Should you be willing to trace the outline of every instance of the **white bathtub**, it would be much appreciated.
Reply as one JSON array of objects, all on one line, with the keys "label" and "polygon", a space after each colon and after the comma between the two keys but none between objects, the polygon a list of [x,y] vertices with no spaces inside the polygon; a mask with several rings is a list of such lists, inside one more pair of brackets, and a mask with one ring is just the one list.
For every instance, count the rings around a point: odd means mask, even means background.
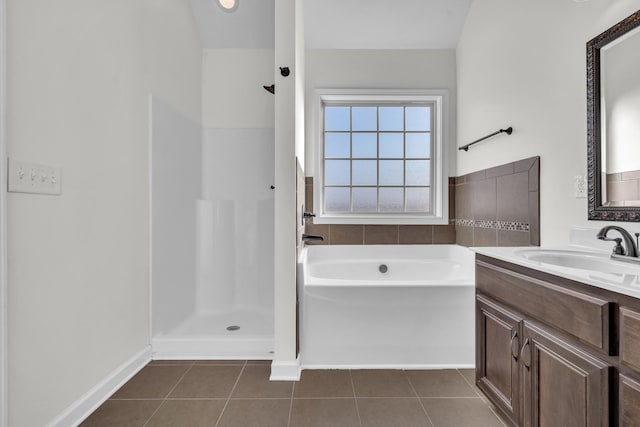
[{"label": "white bathtub", "polygon": [[[300,336],[300,355],[303,368],[445,368],[474,366],[474,254],[466,248],[454,245],[391,245],[335,246],[309,246],[304,249],[299,260]],[[384,264],[388,269],[383,274],[379,267]]]}]

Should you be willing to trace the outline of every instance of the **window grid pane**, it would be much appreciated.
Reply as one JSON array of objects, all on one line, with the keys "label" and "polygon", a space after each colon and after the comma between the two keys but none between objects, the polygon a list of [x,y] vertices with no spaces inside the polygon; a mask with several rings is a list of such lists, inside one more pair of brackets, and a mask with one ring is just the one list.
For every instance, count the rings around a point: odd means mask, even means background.
[{"label": "window grid pane", "polygon": [[[325,177],[324,188],[325,211],[331,213],[430,213],[432,208],[431,193],[432,127],[432,104],[426,103],[419,105],[337,105],[325,106],[325,141],[323,145]],[[333,134],[349,134],[349,147],[340,144],[339,150],[335,143],[337,137],[344,141],[346,137]],[[327,118],[326,108],[332,108],[331,117]],[[375,129],[373,119],[375,110]]]}]

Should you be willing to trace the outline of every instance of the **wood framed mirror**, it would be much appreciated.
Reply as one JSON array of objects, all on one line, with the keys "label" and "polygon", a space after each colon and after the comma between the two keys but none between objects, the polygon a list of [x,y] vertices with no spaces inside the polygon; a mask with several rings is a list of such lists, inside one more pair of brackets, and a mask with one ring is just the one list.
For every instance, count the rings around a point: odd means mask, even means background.
[{"label": "wood framed mirror", "polygon": [[587,44],[587,125],[588,153],[588,220],[640,221],[640,10],[590,40]]}]

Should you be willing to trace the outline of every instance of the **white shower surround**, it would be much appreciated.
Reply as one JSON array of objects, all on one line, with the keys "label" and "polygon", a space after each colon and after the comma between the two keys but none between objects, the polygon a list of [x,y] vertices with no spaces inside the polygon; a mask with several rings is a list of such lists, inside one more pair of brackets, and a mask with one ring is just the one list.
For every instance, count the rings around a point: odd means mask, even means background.
[{"label": "white shower surround", "polygon": [[[270,187],[273,181],[274,129],[201,129],[199,125],[186,119],[160,101],[154,100],[152,104],[153,141],[152,148],[152,210],[153,216],[152,271],[152,349],[154,359],[270,359],[273,348],[273,192]],[[228,331],[227,326],[241,326],[238,330]]]},{"label": "white shower surround", "polygon": [[[303,369],[411,368],[416,369],[468,368],[475,367],[474,312],[474,255],[469,249],[455,245],[366,245],[336,246],[311,246],[304,249],[299,262],[300,273],[299,292],[301,296],[300,335],[300,356]],[[384,273],[379,269],[383,264],[388,268]]]}]

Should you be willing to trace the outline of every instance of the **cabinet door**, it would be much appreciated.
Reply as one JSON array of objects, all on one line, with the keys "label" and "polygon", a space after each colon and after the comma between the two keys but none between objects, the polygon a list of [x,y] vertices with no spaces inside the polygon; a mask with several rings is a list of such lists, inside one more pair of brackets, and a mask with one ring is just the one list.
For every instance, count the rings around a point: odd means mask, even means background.
[{"label": "cabinet door", "polygon": [[608,426],[610,421],[609,388],[610,366],[566,341],[543,329],[527,321],[523,321],[523,346],[521,352],[521,360],[523,368],[524,392],[524,425],[539,427],[583,427]]},{"label": "cabinet door", "polygon": [[640,425],[640,382],[626,375],[621,374],[619,377],[619,426],[624,427],[632,427]]},{"label": "cabinet door", "polygon": [[522,318],[495,302],[479,294],[476,298],[476,371],[477,385],[514,425],[519,424],[521,410],[520,389],[520,379],[518,365],[521,332],[520,327]]}]

